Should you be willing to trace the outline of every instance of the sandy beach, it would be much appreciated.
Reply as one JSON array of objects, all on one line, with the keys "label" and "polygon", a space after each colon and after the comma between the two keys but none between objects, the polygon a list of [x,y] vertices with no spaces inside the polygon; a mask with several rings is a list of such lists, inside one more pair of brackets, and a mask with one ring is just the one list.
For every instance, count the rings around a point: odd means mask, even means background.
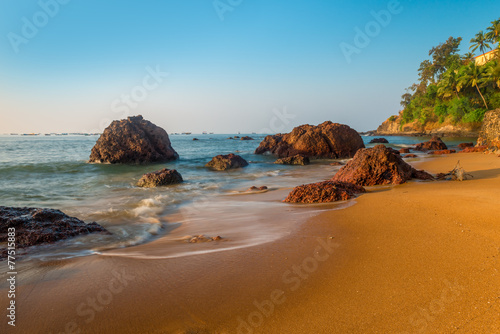
[{"label": "sandy beach", "polygon": [[[21,333],[500,333],[500,231],[499,218],[500,159],[497,155],[474,154],[454,154],[412,164],[431,173],[446,172],[452,169],[458,161],[474,178],[468,181],[412,182],[403,185],[371,187],[350,206],[339,210],[326,210],[280,240],[259,246],[195,256],[155,260],[97,255],[58,261],[30,264],[30,270],[19,269],[17,326],[13,332]],[[2,301],[6,295],[6,285],[2,283],[0,293]],[[5,333],[6,321],[1,321],[0,330]],[[153,242],[140,247],[156,247]]]}]

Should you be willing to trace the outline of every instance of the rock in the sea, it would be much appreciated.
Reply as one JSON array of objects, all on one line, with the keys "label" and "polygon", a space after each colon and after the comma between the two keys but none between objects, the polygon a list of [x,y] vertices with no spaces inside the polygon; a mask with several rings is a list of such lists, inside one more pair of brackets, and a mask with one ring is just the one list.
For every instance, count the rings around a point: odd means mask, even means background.
[{"label": "rock in the sea", "polygon": [[294,156],[277,159],[274,164],[293,165],[306,165],[310,164],[310,161],[308,157],[299,154]]},{"label": "rock in the sea", "polygon": [[470,147],[474,147],[474,143],[470,142],[471,143],[462,143],[458,145],[458,148],[463,150],[464,149]]},{"label": "rock in the sea", "polygon": [[418,156],[414,154],[408,154],[403,157],[405,158],[417,158]]},{"label": "rock in the sea", "polygon": [[268,189],[268,187],[267,186],[255,187],[257,186],[254,186],[250,187],[247,191],[251,192],[254,191],[263,191]]},{"label": "rock in the sea", "polygon": [[200,141],[198,140],[200,139],[196,138],[191,139],[194,141]]},{"label": "rock in the sea", "polygon": [[284,201],[290,203],[323,203],[347,200],[357,195],[355,194],[366,192],[363,187],[350,183],[331,181],[325,181],[316,183],[303,185],[296,187],[292,190]]},{"label": "rock in the sea", "polygon": [[163,186],[176,184],[184,182],[180,173],[175,170],[170,170],[165,168],[159,171],[148,173],[142,176],[138,182],[137,186],[142,187],[147,187],[147,188]]},{"label": "rock in the sea", "polygon": [[401,148],[399,151],[399,153],[403,154],[410,153],[410,149],[408,148]]},{"label": "rock in the sea", "polygon": [[430,141],[424,142],[416,145],[414,149],[415,150],[421,151],[436,150],[444,150],[448,149],[448,148],[444,142],[438,137],[434,136],[435,137],[432,137]]},{"label": "rock in the sea", "polygon": [[[76,218],[68,216],[62,212],[58,210],[42,208],[30,208],[8,207],[0,206],[0,243],[8,242],[8,228],[15,228],[16,232],[16,248],[23,248],[35,245],[49,243],[53,243],[57,241],[73,237],[98,232],[109,233],[105,228],[94,222],[88,224]],[[0,257],[5,257],[7,253],[7,248],[0,248]]]},{"label": "rock in the sea", "polygon": [[426,179],[434,179],[431,175],[425,172],[419,172],[410,165],[403,161],[398,151],[388,148],[383,145],[378,145],[373,148],[359,150],[351,161],[350,161],[336,173],[332,180],[333,181],[352,183],[363,186],[367,186],[391,184],[401,184],[413,178]]},{"label": "rock in the sea", "polygon": [[466,148],[462,151],[459,153],[480,153],[484,152],[489,148],[486,146],[476,146],[474,147],[470,147]]},{"label": "rock in the sea", "polygon": [[91,153],[89,162],[94,163],[141,163],[164,162],[174,160],[178,158],[178,154],[172,147],[167,132],[163,129],[146,120],[141,116],[134,116],[125,120],[113,121],[104,131],[93,148]]},{"label": "rock in the sea", "polygon": [[201,243],[206,242],[219,241],[223,239],[221,236],[211,237],[203,235],[199,235],[197,236],[188,236],[183,239],[190,243]]},{"label": "rock in the sea", "polygon": [[389,142],[387,139],[383,138],[376,138],[372,139],[369,143],[371,144],[375,143],[382,144],[390,143]]},{"label": "rock in the sea", "polygon": [[445,150],[440,150],[428,152],[428,154],[433,155],[440,155],[451,154],[456,153],[456,150],[450,149],[452,150],[449,149]]},{"label": "rock in the sea", "polygon": [[261,154],[268,152],[279,157],[288,157],[300,154],[308,157],[337,159],[338,158],[350,158],[356,153],[358,149],[365,147],[361,136],[354,130],[348,126],[328,121],[316,126],[304,125],[294,128],[289,134],[279,134],[267,136],[260,144],[254,153]]},{"label": "rock in the sea", "polygon": [[241,156],[232,153],[227,155],[219,155],[214,157],[210,162],[206,164],[206,166],[219,171],[230,169],[239,168],[248,166],[248,162],[244,160]]},{"label": "rock in the sea", "polygon": [[241,137],[240,140],[247,140],[245,141],[250,140],[254,140],[254,139],[248,136],[243,136],[245,137]]},{"label": "rock in the sea", "polygon": [[477,143],[477,146],[487,146],[489,150],[494,152],[500,150],[500,107],[499,109],[493,110],[486,112],[484,118],[482,126]]},{"label": "rock in the sea", "polygon": [[344,166],[345,164],[341,162],[334,162],[329,164],[332,166]]}]

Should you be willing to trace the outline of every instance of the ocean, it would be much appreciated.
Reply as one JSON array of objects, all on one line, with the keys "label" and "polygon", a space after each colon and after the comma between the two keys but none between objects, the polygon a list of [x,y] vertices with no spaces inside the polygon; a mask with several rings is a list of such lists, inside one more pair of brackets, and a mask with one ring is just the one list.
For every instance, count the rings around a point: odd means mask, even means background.
[{"label": "ocean", "polygon": [[[87,222],[95,221],[109,230],[111,235],[93,234],[59,242],[54,245],[38,246],[36,251],[29,250],[26,257],[40,260],[64,258],[97,254],[155,258],[176,257],[261,244],[275,240],[292,231],[299,222],[324,210],[339,208],[353,203],[307,206],[281,203],[293,186],[330,179],[339,168],[330,165],[334,160],[313,160],[309,166],[286,166],[274,164],[275,156],[252,154],[266,135],[246,134],[169,135],[173,146],[181,158],[174,162],[146,165],[116,165],[87,163],[92,148],[99,136],[0,136],[0,206],[55,208]],[[147,189],[134,186],[142,175],[163,168],[175,169],[181,173],[185,182],[174,186]],[[250,163],[246,168],[221,172],[209,170],[203,166],[216,154],[237,153]],[[225,242],[202,246],[186,243],[187,237],[201,235],[221,236]],[[394,148],[408,147],[428,139],[421,137],[387,137]],[[133,247],[161,239],[162,243],[151,255],[133,251]],[[266,193],[247,194],[246,190],[252,186],[267,186],[270,190]],[[471,139],[456,138],[452,140],[444,138],[449,147]],[[226,138],[246,135],[255,139],[248,141]],[[374,137],[363,137],[367,147],[374,146],[367,143]],[[430,158],[427,154],[417,153],[419,159]]]}]

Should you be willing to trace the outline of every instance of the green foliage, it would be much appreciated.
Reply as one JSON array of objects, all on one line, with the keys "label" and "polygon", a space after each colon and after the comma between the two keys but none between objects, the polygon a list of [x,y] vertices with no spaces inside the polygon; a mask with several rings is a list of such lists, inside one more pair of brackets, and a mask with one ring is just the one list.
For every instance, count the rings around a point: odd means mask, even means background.
[{"label": "green foliage", "polygon": [[396,120],[396,116],[393,115],[389,117],[389,121],[392,122]]}]

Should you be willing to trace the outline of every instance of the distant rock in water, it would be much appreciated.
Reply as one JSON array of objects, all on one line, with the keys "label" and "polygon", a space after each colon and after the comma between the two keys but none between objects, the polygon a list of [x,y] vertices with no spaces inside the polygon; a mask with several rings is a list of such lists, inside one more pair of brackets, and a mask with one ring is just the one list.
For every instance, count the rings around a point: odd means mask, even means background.
[{"label": "distant rock in water", "polygon": [[137,186],[142,187],[149,187],[147,188],[156,187],[170,185],[182,183],[183,179],[180,173],[175,170],[170,170],[165,168],[159,171],[148,173],[142,176],[137,185]]},{"label": "distant rock in water", "polygon": [[471,143],[462,143],[458,145],[458,148],[463,150],[464,149],[470,147],[474,147],[474,143],[470,142]]},{"label": "distant rock in water", "polygon": [[163,129],[144,119],[139,115],[125,120],[113,121],[104,131],[93,148],[90,157],[89,163],[142,163],[165,162],[177,159],[179,157],[176,151],[172,147],[167,132]]},{"label": "distant rock in water", "polygon": [[194,141],[200,141],[198,140],[200,139],[196,138],[191,139]]},{"label": "distant rock in water", "polygon": [[404,158],[418,158],[418,156],[414,154],[408,154],[403,157]]},{"label": "distant rock in water", "polygon": [[500,108],[498,109],[489,111],[485,114],[482,127],[480,133],[477,143],[477,146],[486,146],[491,151],[496,151],[500,150]]},{"label": "distant rock in water", "polygon": [[447,150],[448,148],[444,142],[439,137],[435,136],[429,140],[429,141],[418,144],[415,146],[414,150],[420,151],[437,150]]},{"label": "distant rock in water", "polygon": [[352,160],[351,160],[335,174],[332,180],[366,186],[394,184],[401,184],[413,178],[429,180],[434,179],[431,175],[423,171],[417,171],[410,165],[403,161],[398,151],[388,148],[383,145],[378,145],[373,148],[367,149],[362,149],[358,151]]},{"label": "distant rock in water", "polygon": [[365,189],[361,186],[350,183],[331,181],[325,181],[316,183],[303,185],[296,187],[292,190],[284,201],[290,203],[323,203],[347,200],[353,198],[359,193],[364,193]]},{"label": "distant rock in water", "polygon": [[293,165],[306,165],[310,164],[310,161],[308,157],[299,154],[291,157],[281,158],[276,160],[274,164]]},{"label": "distant rock in water", "polygon": [[241,137],[240,140],[246,140],[244,141],[250,140],[254,140],[254,139],[248,136],[243,136],[245,137]]},{"label": "distant rock in water", "polygon": [[[106,229],[94,222],[88,224],[76,218],[68,216],[59,210],[36,208],[28,208],[8,207],[0,206],[0,243],[8,242],[8,228],[16,228],[16,248],[23,248],[35,245],[49,243],[53,243],[57,241],[81,235],[98,232],[110,233]],[[7,252],[7,248],[0,248],[0,257],[6,257]]]},{"label": "distant rock in water", "polygon": [[372,139],[369,143],[371,144],[376,143],[382,144],[389,143],[389,141],[387,139],[383,138],[376,138]]},{"label": "distant rock in water", "polygon": [[410,153],[410,149],[408,148],[401,148],[399,151],[399,153],[403,154],[406,153]]},{"label": "distant rock in water", "polygon": [[346,125],[331,122],[327,121],[317,126],[304,125],[294,128],[289,134],[279,134],[267,136],[260,144],[254,153],[261,154],[268,152],[279,157],[290,157],[299,154],[309,157],[320,158],[328,158],[333,159],[353,157],[357,150],[365,147],[361,136],[354,130]]},{"label": "distant rock in water", "polygon": [[208,163],[204,166],[220,171],[229,169],[240,168],[248,166],[248,162],[244,160],[241,156],[232,153],[227,155],[220,155],[216,156]]}]

